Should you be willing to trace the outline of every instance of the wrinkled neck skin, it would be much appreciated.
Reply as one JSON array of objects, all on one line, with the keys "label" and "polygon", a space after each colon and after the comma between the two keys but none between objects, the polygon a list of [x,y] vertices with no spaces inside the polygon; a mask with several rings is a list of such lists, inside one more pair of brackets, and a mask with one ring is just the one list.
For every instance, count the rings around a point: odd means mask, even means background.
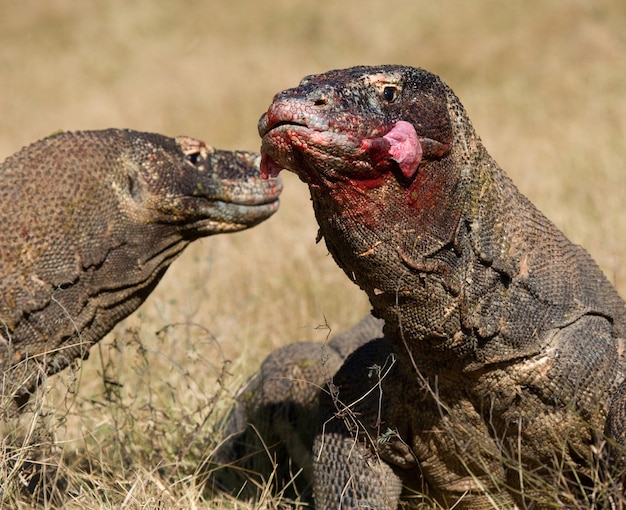
[{"label": "wrinkled neck skin", "polygon": [[517,189],[484,149],[457,97],[446,87],[435,104],[427,98],[410,108],[433,108],[442,102],[447,110],[421,117],[408,110],[392,117],[377,113],[356,117],[349,112],[360,107],[350,106],[346,118],[355,120],[330,126],[325,108],[333,103],[327,97],[316,111],[317,99],[306,87],[280,93],[258,125],[263,140],[261,169],[265,176],[277,175],[281,167],[294,171],[309,186],[321,235],[340,268],[368,294],[375,315],[385,320],[385,333],[401,359],[428,373],[467,374],[543,353],[558,330],[587,315],[602,316],[615,325],[626,324],[626,308],[590,256],[565,238]]},{"label": "wrinkled neck skin", "polygon": [[[403,184],[389,171],[380,186],[368,189],[349,183],[320,180],[310,186],[316,216],[330,252],[349,277],[367,293],[375,315],[385,320],[385,333],[404,364],[429,374],[477,373],[536,355],[544,351],[558,329],[573,323],[585,315],[605,316],[611,320],[624,315],[623,303],[586,252],[568,241],[518,190],[487,153],[477,137],[468,135],[454,139],[465,139],[468,146],[453,145],[449,154],[438,160],[422,163],[410,185]],[[578,283],[582,273],[597,282],[597,291],[583,291]]]},{"label": "wrinkled neck skin", "polygon": [[[440,160],[423,162],[411,183],[398,178],[398,172],[385,172],[379,186],[371,187],[370,182],[321,180],[310,185],[315,214],[329,251],[340,266],[368,295],[375,314],[386,321],[385,331],[399,353],[408,350],[410,359],[419,365],[443,361],[467,363],[474,361],[473,346],[466,341],[462,326],[460,293],[465,267],[470,261],[470,248],[466,240],[460,237],[467,219],[468,188],[458,167],[453,164],[455,150]],[[317,167],[317,175],[328,174]]]},{"label": "wrinkled neck skin", "polygon": [[[375,315],[385,320],[385,332],[401,358],[423,371],[433,373],[471,372],[538,354],[549,340],[548,330],[564,326],[594,309],[602,310],[603,306],[572,299],[571,283],[578,277],[575,264],[568,267],[557,259],[570,242],[522,196],[488,154],[455,102],[451,101],[451,118],[456,132],[450,152],[439,159],[423,161],[412,181],[403,181],[395,170],[382,172],[379,184],[373,187],[370,181],[326,179],[337,174],[315,162],[315,169],[302,162],[304,171],[319,177],[309,183],[316,216],[330,252],[349,277],[368,294]],[[541,251],[543,242],[551,245],[550,254]],[[557,263],[544,263],[553,256]],[[581,250],[580,259],[589,257]]]}]

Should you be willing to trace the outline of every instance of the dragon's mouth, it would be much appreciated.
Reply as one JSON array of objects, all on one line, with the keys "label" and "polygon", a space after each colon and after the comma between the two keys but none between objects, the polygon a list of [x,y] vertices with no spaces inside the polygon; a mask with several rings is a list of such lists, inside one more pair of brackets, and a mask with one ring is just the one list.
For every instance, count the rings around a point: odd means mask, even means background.
[{"label": "dragon's mouth", "polygon": [[261,153],[261,160],[260,169],[262,178],[266,179],[273,178],[277,177],[282,170],[283,170],[283,166],[278,164],[272,157],[262,150]]},{"label": "dragon's mouth", "polygon": [[289,130],[295,128],[299,128],[324,130],[328,130],[328,125],[323,119],[319,119],[315,116],[310,114],[306,115],[303,112],[300,104],[290,101],[280,101],[272,104],[266,113],[263,114],[259,120],[258,127],[259,135],[263,138],[272,131]]},{"label": "dragon's mouth", "polygon": [[263,140],[261,150],[262,157],[260,167],[262,177],[267,178],[277,176],[282,169],[297,170],[292,167],[294,150],[302,152],[309,151],[315,156],[325,149],[335,153],[339,150],[349,159],[366,159],[375,164],[381,161],[396,161],[405,177],[412,178],[421,162],[423,152],[420,140],[412,124],[401,120],[396,122],[380,134],[363,137],[348,133],[334,130],[318,130],[300,122],[276,118],[268,113],[261,118],[259,130]]},{"label": "dragon's mouth", "polygon": [[304,123],[297,122],[293,121],[283,120],[282,121],[278,121],[276,124],[268,126],[267,132],[261,135],[263,136],[268,132],[272,130],[278,129],[284,126],[285,126],[289,129],[291,127],[297,127],[295,126],[303,127],[308,129],[308,126]]},{"label": "dragon's mouth", "polygon": [[[284,169],[296,171],[292,164],[291,157],[294,151],[307,152],[315,143],[327,147],[331,145],[329,132],[315,130],[303,123],[285,120],[281,120],[270,124],[269,123],[259,129],[262,136],[260,171],[264,179],[275,177]],[[265,115],[261,122],[269,116]]]}]

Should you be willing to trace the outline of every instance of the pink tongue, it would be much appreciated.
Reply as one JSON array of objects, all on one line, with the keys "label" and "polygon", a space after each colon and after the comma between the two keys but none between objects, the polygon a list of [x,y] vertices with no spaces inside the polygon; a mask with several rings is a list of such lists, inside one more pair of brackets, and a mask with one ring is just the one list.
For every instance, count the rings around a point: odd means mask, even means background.
[{"label": "pink tongue", "polygon": [[272,158],[265,153],[266,152],[261,151],[260,173],[263,179],[267,179],[273,177],[277,177],[282,169]]},{"label": "pink tongue", "polygon": [[394,126],[383,138],[390,143],[389,153],[393,160],[398,163],[402,172],[407,178],[411,178],[415,173],[422,158],[422,148],[415,129],[411,123],[404,121],[398,121]]}]

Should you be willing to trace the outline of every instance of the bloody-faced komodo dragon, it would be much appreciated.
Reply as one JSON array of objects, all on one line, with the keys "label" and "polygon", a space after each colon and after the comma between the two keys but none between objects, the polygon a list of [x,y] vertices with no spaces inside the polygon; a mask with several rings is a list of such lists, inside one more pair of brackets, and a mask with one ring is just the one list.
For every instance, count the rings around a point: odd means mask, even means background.
[{"label": "bloody-faced komodo dragon", "polygon": [[485,150],[456,94],[437,77],[427,71],[403,66],[355,67],[305,78],[298,87],[279,93],[258,125],[262,139],[262,173],[275,177],[282,168],[295,172],[308,185],[321,235],[340,268],[367,293],[375,316],[384,320],[384,339],[374,339],[355,350],[320,397],[320,415],[312,453],[315,501],[318,508],[396,508],[400,500],[408,500],[413,489],[453,508],[545,507],[600,505],[598,485],[613,473],[603,473],[600,460],[606,438],[613,447],[614,468],[619,466],[619,443],[624,443],[626,305],[585,250],[571,242],[523,196]]}]

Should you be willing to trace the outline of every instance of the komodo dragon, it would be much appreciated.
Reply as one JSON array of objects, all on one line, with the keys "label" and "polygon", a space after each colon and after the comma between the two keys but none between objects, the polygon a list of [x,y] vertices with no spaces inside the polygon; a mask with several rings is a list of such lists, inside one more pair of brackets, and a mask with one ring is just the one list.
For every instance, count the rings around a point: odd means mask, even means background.
[{"label": "komodo dragon", "polygon": [[305,78],[298,87],[279,93],[258,124],[262,142],[262,174],[275,177],[282,168],[295,172],[309,187],[320,232],[337,264],[368,294],[374,315],[384,320],[385,339],[368,342],[350,357],[321,397],[321,414],[313,452],[317,508],[394,508],[416,488],[448,508],[482,508],[603,506],[599,499],[597,453],[601,450],[604,428],[616,440],[624,442],[626,305],[585,250],[571,242],[523,196],[485,150],[456,94],[436,76],[426,71],[403,66],[353,67]]},{"label": "komodo dragon", "polygon": [[352,328],[331,338],[326,342],[296,342],[275,350],[263,362],[258,371],[243,384],[236,397],[236,403],[219,426],[223,442],[210,460],[214,468],[211,480],[214,488],[248,498],[258,497],[261,488],[271,479],[274,493],[310,500],[313,480],[311,455],[318,411],[318,394],[346,360],[347,356],[366,343],[382,336],[382,321],[368,315]]},{"label": "komodo dragon", "polygon": [[3,401],[24,405],[42,377],[62,370],[76,358],[85,358],[93,345],[145,300],[173,261],[189,243],[198,238],[218,233],[238,231],[260,223],[277,211],[281,181],[260,179],[258,154],[217,150],[191,137],[169,138],[161,135],[125,130],[109,129],[100,131],[70,132],[59,133],[32,144],[4,161],[0,170],[0,286],[0,366]]}]

